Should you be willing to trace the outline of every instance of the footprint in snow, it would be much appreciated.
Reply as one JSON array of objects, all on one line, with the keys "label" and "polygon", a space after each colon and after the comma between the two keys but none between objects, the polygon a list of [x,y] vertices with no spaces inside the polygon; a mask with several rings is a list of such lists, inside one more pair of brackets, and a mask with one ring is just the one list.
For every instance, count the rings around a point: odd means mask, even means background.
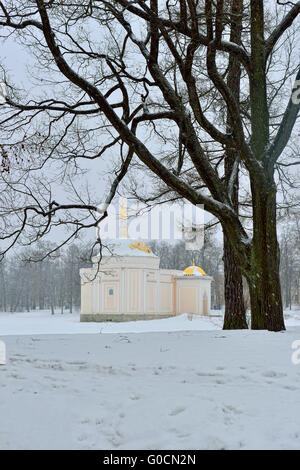
[{"label": "footprint in snow", "polygon": [[19,380],[23,380],[26,378],[22,376],[21,376],[16,373],[11,373],[13,374],[9,374],[8,377],[11,378],[17,379]]},{"label": "footprint in snow", "polygon": [[184,407],[177,407],[175,408],[169,412],[169,416],[175,416],[185,411],[186,408]]},{"label": "footprint in snow", "polygon": [[87,365],[87,362],[83,361],[70,361],[68,362],[67,363],[67,364],[72,365]]},{"label": "footprint in snow", "polygon": [[114,341],[119,342],[131,343],[131,340],[126,336],[121,336],[117,337]]},{"label": "footprint in snow", "polygon": [[131,396],[130,394],[130,399],[133,400],[139,400],[141,397],[139,395],[133,394]]},{"label": "footprint in snow", "polygon": [[183,433],[182,430],[175,428],[170,428],[168,431],[172,433],[176,434],[176,437],[181,439],[185,438],[189,438],[190,436],[190,434],[188,433]]},{"label": "footprint in snow", "polygon": [[291,391],[295,391],[299,389],[298,388],[292,385],[287,385],[283,386],[283,388]]},{"label": "footprint in snow", "polygon": [[87,418],[85,418],[81,420],[80,424],[86,424],[90,423],[90,420]]},{"label": "footprint in snow", "polygon": [[202,372],[198,371],[200,372],[196,372],[196,375],[203,377],[213,377],[220,376],[220,374],[206,372]]},{"label": "footprint in snow", "polygon": [[241,411],[237,409],[231,405],[226,405],[222,408],[223,410],[223,412],[228,413],[233,413],[237,415],[242,414],[242,411]]},{"label": "footprint in snow", "polygon": [[283,373],[279,373],[275,371],[271,370],[267,371],[266,371],[262,374],[264,377],[273,378],[279,378],[287,376],[287,374]]},{"label": "footprint in snow", "polygon": [[218,380],[215,381],[216,384],[221,385],[223,385],[227,383],[223,380],[218,379]]}]

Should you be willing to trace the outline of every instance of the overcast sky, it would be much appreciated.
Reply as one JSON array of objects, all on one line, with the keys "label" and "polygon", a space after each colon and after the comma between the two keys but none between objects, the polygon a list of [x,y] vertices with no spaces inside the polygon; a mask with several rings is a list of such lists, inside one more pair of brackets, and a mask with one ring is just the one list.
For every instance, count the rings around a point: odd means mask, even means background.
[{"label": "overcast sky", "polygon": [[[0,60],[3,64],[8,72],[9,77],[19,88],[29,90],[31,86],[31,82],[30,77],[35,65],[35,61],[28,53],[25,47],[15,41],[14,36],[13,36],[3,42],[0,55]],[[89,165],[86,160],[82,163],[85,168],[90,168],[91,171],[85,177],[90,186],[97,196],[99,203],[102,202],[104,191],[103,176],[102,178],[103,169],[107,168],[105,163],[98,160],[97,159],[96,166],[94,162]],[[66,196],[60,188],[57,188],[57,193],[62,200],[58,202],[64,202],[63,200]],[[82,183],[84,186],[85,182],[83,177]],[[208,214],[207,220],[210,216]]]}]

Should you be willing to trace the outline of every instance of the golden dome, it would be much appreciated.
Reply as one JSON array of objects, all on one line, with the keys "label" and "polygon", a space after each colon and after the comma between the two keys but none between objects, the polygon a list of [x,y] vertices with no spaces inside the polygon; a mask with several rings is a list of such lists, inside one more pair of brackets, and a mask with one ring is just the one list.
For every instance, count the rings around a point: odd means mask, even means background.
[{"label": "golden dome", "polygon": [[195,276],[199,276],[203,275],[205,276],[207,275],[205,271],[201,268],[199,266],[195,266],[195,263],[193,259],[193,265],[188,267],[184,270],[184,275],[186,276],[190,276],[194,275]]}]

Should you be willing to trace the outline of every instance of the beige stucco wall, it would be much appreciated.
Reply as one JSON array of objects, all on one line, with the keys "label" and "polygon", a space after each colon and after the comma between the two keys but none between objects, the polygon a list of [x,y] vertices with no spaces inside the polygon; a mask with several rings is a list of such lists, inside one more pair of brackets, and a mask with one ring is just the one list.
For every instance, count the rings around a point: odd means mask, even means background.
[{"label": "beige stucco wall", "polygon": [[[155,257],[111,257],[102,259],[100,267],[95,265],[93,269],[84,269],[80,270],[81,280],[81,318],[92,319],[102,315],[106,319],[120,318],[124,319],[128,318],[169,316],[186,312],[202,314],[210,312],[210,285],[212,278],[206,277],[182,276],[179,270],[159,270],[159,259]],[[203,301],[206,295],[205,303],[207,312],[203,311]]]},{"label": "beige stucco wall", "polygon": [[208,276],[176,276],[176,314],[187,313],[206,314],[210,314],[211,304],[211,284],[212,278]]},{"label": "beige stucco wall", "polygon": [[[80,271],[81,277],[81,315],[100,314],[121,314],[130,315],[139,314],[156,313],[159,308],[158,302],[159,270],[159,259],[155,257],[116,257],[103,258],[100,267],[96,266],[92,269],[83,269]],[[95,280],[91,280],[96,274],[98,270],[98,274]]]}]

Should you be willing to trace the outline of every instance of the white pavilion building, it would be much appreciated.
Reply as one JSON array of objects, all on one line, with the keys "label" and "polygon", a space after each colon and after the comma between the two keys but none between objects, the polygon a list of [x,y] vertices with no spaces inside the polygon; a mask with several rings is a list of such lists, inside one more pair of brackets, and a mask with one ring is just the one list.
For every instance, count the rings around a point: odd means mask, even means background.
[{"label": "white pavilion building", "polygon": [[120,217],[120,238],[109,242],[109,247],[103,249],[101,263],[98,256],[93,259],[93,267],[80,269],[81,283],[81,310],[80,321],[84,322],[89,321],[125,321],[164,318],[185,313],[204,315],[210,315],[211,288],[212,277],[208,276],[200,267],[194,265],[187,267],[184,271],[159,269],[160,260],[143,241],[128,238],[127,227],[127,216],[123,206]]}]

